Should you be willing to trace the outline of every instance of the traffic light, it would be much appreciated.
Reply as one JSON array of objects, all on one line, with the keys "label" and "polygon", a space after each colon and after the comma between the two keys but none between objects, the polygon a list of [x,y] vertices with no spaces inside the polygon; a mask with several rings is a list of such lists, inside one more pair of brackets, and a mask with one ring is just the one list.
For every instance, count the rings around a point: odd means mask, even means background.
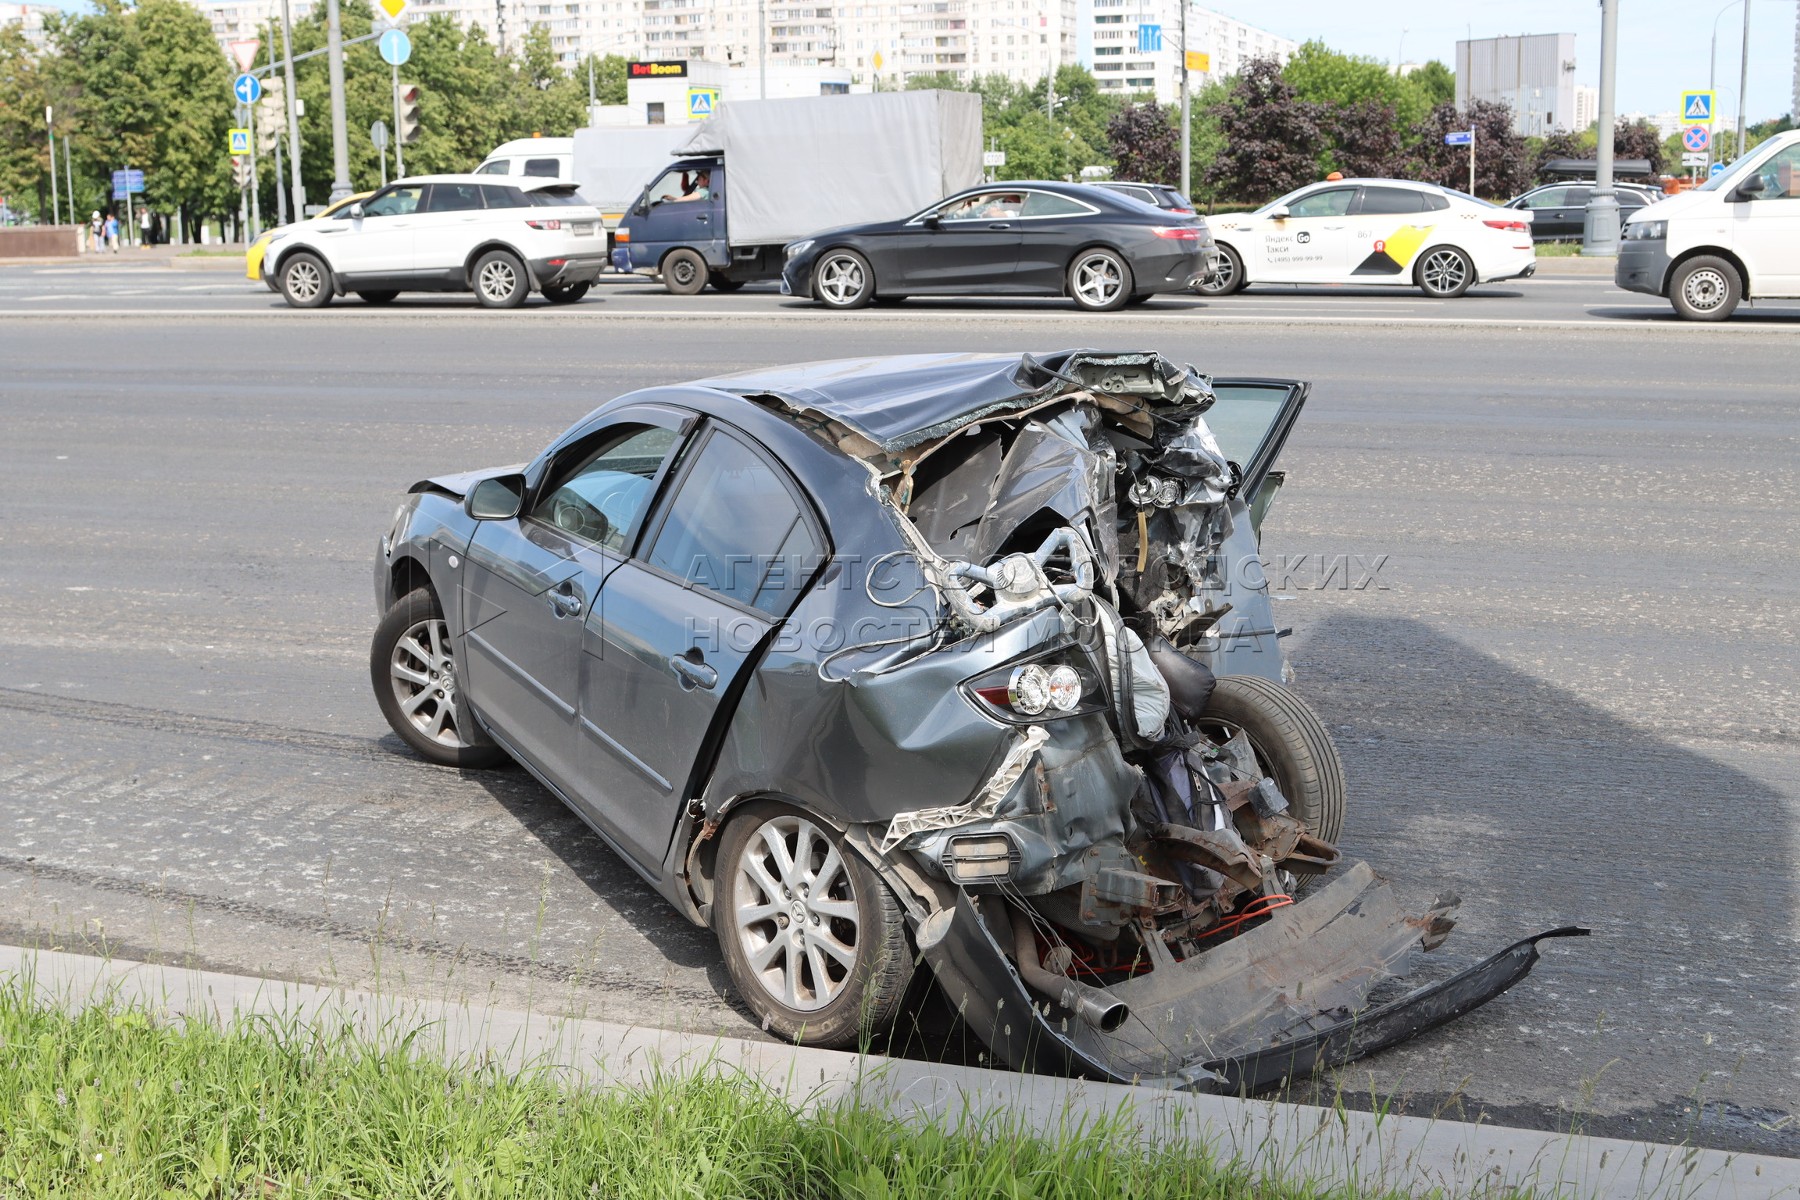
[{"label": "traffic light", "polygon": [[251,166],[248,157],[232,157],[234,183],[241,190],[251,185]]},{"label": "traffic light", "polygon": [[421,95],[421,87],[416,84],[402,83],[400,87],[397,138],[402,145],[412,145],[418,140],[420,133],[419,106]]}]

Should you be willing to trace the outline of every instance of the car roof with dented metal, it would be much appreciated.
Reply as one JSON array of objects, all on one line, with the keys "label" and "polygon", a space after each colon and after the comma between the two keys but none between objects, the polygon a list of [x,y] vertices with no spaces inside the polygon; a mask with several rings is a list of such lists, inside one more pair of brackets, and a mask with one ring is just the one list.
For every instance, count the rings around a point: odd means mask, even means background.
[{"label": "car roof with dented metal", "polygon": [[737,373],[696,381],[696,385],[748,398],[770,395],[788,408],[828,417],[864,436],[892,455],[991,414],[1030,407],[1086,385],[1071,373],[1079,364],[1149,367],[1172,392],[1203,378],[1153,352],[1111,352],[1092,350],[1066,350],[1042,354],[1009,355],[961,353],[922,354],[829,360]]}]

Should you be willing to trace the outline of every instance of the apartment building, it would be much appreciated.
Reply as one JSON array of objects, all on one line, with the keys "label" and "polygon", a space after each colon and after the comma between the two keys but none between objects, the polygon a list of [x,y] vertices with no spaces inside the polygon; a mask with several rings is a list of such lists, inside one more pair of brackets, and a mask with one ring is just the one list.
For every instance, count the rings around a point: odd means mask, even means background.
[{"label": "apartment building", "polygon": [[[1179,98],[1183,60],[1181,36],[1182,0],[1085,0],[1085,14],[1081,23],[1079,61],[1094,73],[1103,91],[1153,94],[1160,103],[1171,103]],[[1187,5],[1186,50],[1208,55],[1208,69],[1190,74],[1190,86],[1239,73],[1253,59],[1264,56],[1285,63],[1299,47],[1297,42],[1211,9]]]},{"label": "apartment building", "polygon": [[0,2],[0,27],[16,24],[23,32],[27,43],[39,51],[45,48],[44,17],[49,14],[63,11],[55,6],[37,4],[9,2]]}]

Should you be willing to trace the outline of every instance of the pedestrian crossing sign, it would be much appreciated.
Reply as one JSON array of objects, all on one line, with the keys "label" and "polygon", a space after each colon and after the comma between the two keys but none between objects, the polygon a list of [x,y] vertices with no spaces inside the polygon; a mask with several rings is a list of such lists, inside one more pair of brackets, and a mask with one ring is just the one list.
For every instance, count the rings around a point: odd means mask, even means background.
[{"label": "pedestrian crossing sign", "polygon": [[688,89],[688,115],[690,119],[705,119],[713,116],[717,107],[718,93],[717,89],[692,88]]},{"label": "pedestrian crossing sign", "polygon": [[250,145],[251,131],[246,128],[234,128],[229,130],[229,153],[233,156],[247,156],[250,152]]},{"label": "pedestrian crossing sign", "polygon": [[1709,125],[1714,122],[1715,100],[1715,92],[1709,91],[1688,91],[1683,93],[1681,110],[1682,120],[1689,123],[1699,122]]}]

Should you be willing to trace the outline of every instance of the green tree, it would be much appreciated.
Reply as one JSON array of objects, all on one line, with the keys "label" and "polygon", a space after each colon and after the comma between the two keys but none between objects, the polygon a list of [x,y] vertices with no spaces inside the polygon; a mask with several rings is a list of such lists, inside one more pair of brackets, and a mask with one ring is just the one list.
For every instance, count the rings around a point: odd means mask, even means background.
[{"label": "green tree", "polygon": [[1419,92],[1428,109],[1455,102],[1455,76],[1453,71],[1440,61],[1434,59],[1427,62],[1406,76],[1406,81]]},{"label": "green tree", "polygon": [[47,95],[36,59],[18,24],[0,26],[0,193],[15,213],[28,213],[47,223],[52,218],[48,172],[52,167],[43,116]]},{"label": "green tree", "polygon": [[[520,136],[536,135],[566,137],[585,124],[587,103],[586,82],[565,71],[557,59],[546,27],[534,25],[528,33],[518,59],[514,87],[517,124]],[[490,146],[481,148],[480,157],[492,150]]]},{"label": "green tree", "polygon": [[1180,184],[1180,157],[1179,110],[1152,103],[1129,105],[1115,113],[1107,128],[1108,143],[1119,177],[1174,186]]},{"label": "green tree", "polygon": [[1420,120],[1431,107],[1422,91],[1407,77],[1396,76],[1386,65],[1373,58],[1340,54],[1316,40],[1304,43],[1284,67],[1282,74],[1300,100],[1344,110],[1372,99],[1393,109],[1400,127],[1410,126]]},{"label": "green tree", "polygon": [[1327,145],[1322,123],[1328,111],[1324,105],[1301,99],[1273,58],[1253,59],[1225,101],[1213,109],[1225,142],[1221,151],[1208,165],[1204,180],[1217,198],[1261,203],[1318,178],[1318,162]]}]

